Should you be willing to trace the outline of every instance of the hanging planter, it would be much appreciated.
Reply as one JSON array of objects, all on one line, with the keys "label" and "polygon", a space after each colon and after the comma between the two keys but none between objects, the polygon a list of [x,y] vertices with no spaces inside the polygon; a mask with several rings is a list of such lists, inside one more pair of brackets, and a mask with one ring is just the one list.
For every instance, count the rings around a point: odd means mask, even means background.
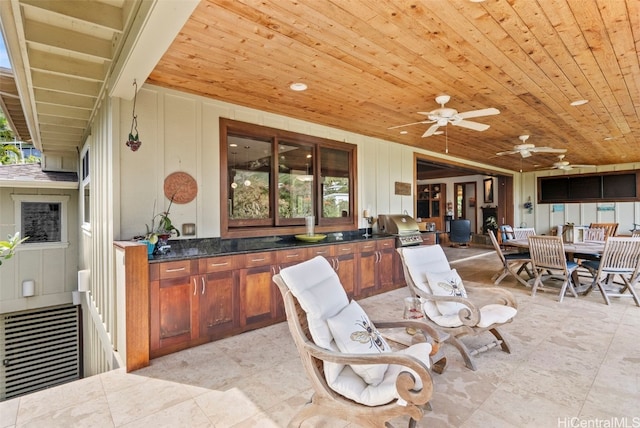
[{"label": "hanging planter", "polygon": [[133,84],[135,89],[133,102],[132,123],[131,128],[126,145],[128,147],[134,152],[138,150],[142,143],[142,142],[139,138],[137,127],[137,116],[135,112],[137,93],[137,82],[134,80]]},{"label": "hanging planter", "polygon": [[528,214],[532,214],[533,210],[533,205],[531,201],[531,200],[530,196],[527,201],[523,204],[524,208],[528,210]]}]

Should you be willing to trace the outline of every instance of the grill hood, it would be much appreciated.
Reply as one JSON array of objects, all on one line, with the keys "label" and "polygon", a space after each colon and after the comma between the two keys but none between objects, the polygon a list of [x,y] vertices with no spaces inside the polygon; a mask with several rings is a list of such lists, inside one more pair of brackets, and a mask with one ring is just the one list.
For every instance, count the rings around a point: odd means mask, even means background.
[{"label": "grill hood", "polygon": [[408,215],[402,214],[389,214],[385,215],[379,215],[379,225],[381,228],[381,232],[396,235],[406,235],[419,233],[419,228],[415,219]]}]

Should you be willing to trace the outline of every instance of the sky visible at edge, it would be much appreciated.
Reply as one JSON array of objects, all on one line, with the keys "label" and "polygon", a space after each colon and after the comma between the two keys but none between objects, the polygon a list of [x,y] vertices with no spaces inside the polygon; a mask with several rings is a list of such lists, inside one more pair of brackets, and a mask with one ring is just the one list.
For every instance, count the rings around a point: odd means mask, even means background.
[{"label": "sky visible at edge", "polygon": [[11,68],[11,66],[2,36],[0,34],[0,67],[9,68]]}]

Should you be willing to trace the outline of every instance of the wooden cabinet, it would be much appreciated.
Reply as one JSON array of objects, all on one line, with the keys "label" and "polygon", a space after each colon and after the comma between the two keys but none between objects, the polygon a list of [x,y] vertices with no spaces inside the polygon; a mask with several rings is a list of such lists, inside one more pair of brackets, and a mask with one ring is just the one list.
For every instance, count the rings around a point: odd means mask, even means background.
[{"label": "wooden cabinet", "polygon": [[199,275],[197,283],[198,304],[197,309],[199,313],[199,328],[198,337],[212,340],[228,336],[234,332],[239,326],[239,299],[237,283],[236,262],[238,257],[230,256],[199,259]]},{"label": "wooden cabinet", "polygon": [[190,341],[197,336],[197,329],[194,324],[195,311],[193,296],[197,293],[196,285],[197,277],[191,275],[197,270],[193,268],[196,262],[185,260],[152,265],[150,271],[150,352],[153,356],[155,351],[165,348],[176,350],[186,347]]},{"label": "wooden cabinet", "polygon": [[421,218],[423,222],[433,222],[436,226],[436,230],[444,230],[443,218],[446,212],[446,183],[433,183],[431,184],[418,184],[416,187],[416,217]]},{"label": "wooden cabinet", "polygon": [[395,238],[313,246],[301,246],[288,249],[169,262],[154,263],[149,266],[150,291],[149,318],[150,349],[149,354],[153,358],[193,346],[285,320],[283,300],[272,278],[280,269],[319,256],[325,257],[335,270],[348,296],[356,299],[404,285],[399,257],[395,250]]},{"label": "wooden cabinet", "polygon": [[339,244],[334,246],[333,262],[334,268],[350,300],[356,296],[356,287],[358,282],[357,271],[357,256],[358,244],[354,243],[347,243],[343,244]]},{"label": "wooden cabinet", "polygon": [[275,274],[276,266],[275,252],[260,252],[247,254],[238,257],[243,257],[242,267],[239,271],[240,307],[240,324],[242,331],[263,326],[273,323],[277,319],[276,314],[278,310],[276,302],[276,287],[271,278]]},{"label": "wooden cabinet", "polygon": [[397,265],[394,269],[395,245],[395,238],[360,243],[359,252],[359,279],[356,297],[364,297],[369,296],[377,292],[394,288],[396,282],[395,279],[398,276]]}]

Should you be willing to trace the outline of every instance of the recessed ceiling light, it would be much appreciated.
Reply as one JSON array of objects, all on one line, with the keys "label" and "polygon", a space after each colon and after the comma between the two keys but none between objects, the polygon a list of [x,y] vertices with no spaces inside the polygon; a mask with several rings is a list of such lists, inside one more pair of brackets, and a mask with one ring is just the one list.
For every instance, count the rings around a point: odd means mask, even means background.
[{"label": "recessed ceiling light", "polygon": [[230,143],[229,146],[232,147],[237,147],[237,144],[235,143]]},{"label": "recessed ceiling light", "polygon": [[404,134],[402,135],[407,134],[408,134],[408,131],[404,130],[399,132],[401,133],[399,134]]},{"label": "recessed ceiling light", "polygon": [[305,84],[300,82],[295,82],[290,85],[290,89],[296,91],[304,91],[309,87]]},{"label": "recessed ceiling light", "polygon": [[607,137],[605,137],[604,140],[606,141],[610,141],[615,139],[617,137],[609,136]]},{"label": "recessed ceiling light", "polygon": [[588,100],[584,99],[580,100],[577,100],[570,103],[571,106],[578,106],[583,105],[589,102]]}]

